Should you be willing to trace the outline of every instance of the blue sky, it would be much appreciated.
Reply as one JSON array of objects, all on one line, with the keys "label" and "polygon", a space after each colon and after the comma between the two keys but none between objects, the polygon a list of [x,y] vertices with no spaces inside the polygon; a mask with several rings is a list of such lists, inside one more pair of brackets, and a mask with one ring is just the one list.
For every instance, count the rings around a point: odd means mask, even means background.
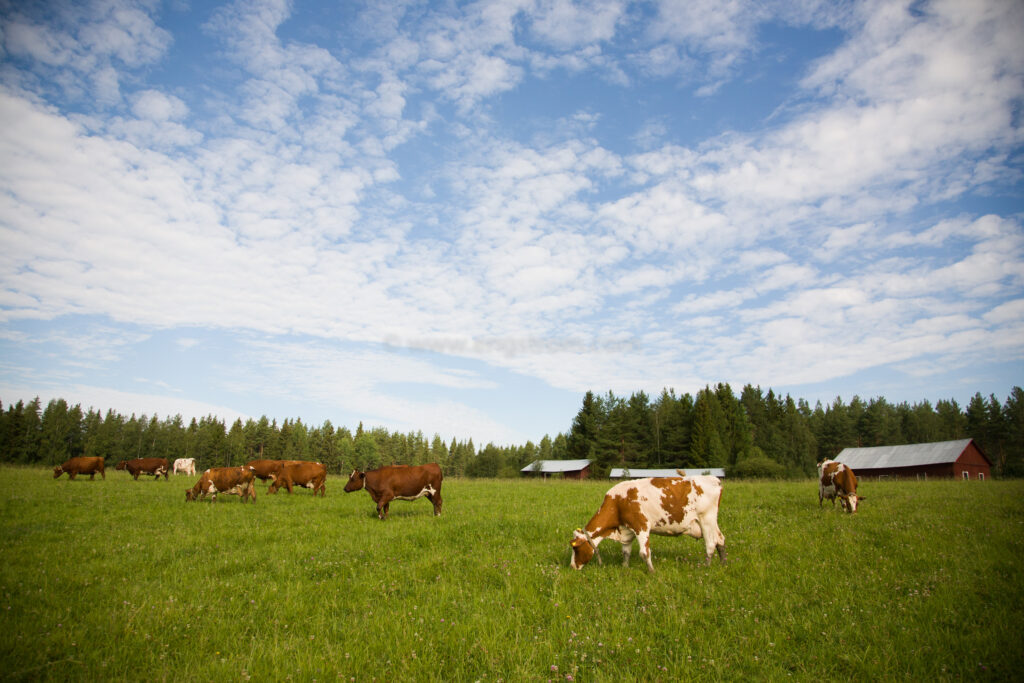
[{"label": "blue sky", "polygon": [[753,384],[812,401],[881,396],[898,403],[993,394],[1001,400],[1024,381],[1024,129],[1024,5],[1018,2],[650,1],[497,0],[473,2],[31,2],[0,0],[0,400],[63,397],[76,404],[150,415],[301,418],[308,423],[363,424],[498,444],[522,443],[568,430],[585,391],[694,393],[709,383]]}]

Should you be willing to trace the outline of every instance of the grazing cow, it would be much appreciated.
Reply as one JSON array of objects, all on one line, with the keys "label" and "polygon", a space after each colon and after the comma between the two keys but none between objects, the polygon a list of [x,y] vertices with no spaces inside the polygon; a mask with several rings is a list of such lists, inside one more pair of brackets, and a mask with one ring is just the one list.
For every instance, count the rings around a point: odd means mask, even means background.
[{"label": "grazing cow", "polygon": [[354,470],[344,488],[346,493],[356,491],[365,487],[376,504],[378,517],[382,520],[387,519],[390,502],[394,499],[411,501],[423,496],[433,503],[435,516],[440,516],[442,507],[441,487],[443,476],[440,466],[436,462],[417,466],[389,466],[366,472]]},{"label": "grazing cow", "polygon": [[277,473],[268,489],[268,494],[275,494],[283,485],[287,490],[289,494],[293,492],[293,486],[312,488],[314,497],[319,490],[321,497],[325,496],[326,467],[320,463],[298,462],[284,464]]},{"label": "grazing cow", "polygon": [[583,529],[575,529],[571,546],[573,554],[570,567],[579,570],[596,555],[602,563],[596,547],[606,538],[621,542],[624,566],[628,566],[634,538],[638,541],[641,554],[647,565],[649,571],[653,572],[649,535],[653,534],[675,536],[683,534],[704,539],[706,552],[706,564],[710,563],[716,548],[721,562],[726,562],[725,539],[718,526],[717,518],[722,491],[720,480],[714,476],[703,475],[690,477],[655,477],[621,482],[609,489],[600,508]]},{"label": "grazing cow", "polygon": [[835,500],[838,497],[844,510],[850,513],[856,513],[859,502],[866,498],[857,494],[857,479],[853,470],[845,464],[829,460],[825,460],[817,465],[819,477],[819,508],[825,499],[831,499],[834,508]]},{"label": "grazing cow", "polygon": [[246,462],[246,466],[253,468],[256,477],[262,481],[271,480],[273,481],[283,466],[287,464],[297,464],[305,461],[283,460],[257,459]]},{"label": "grazing cow", "polygon": [[105,478],[105,463],[103,457],[96,456],[94,457],[74,457],[59,465],[54,468],[54,478],[59,478],[62,474],[66,472],[72,481],[79,474],[90,474],[90,480],[94,479],[95,473],[99,472],[104,480]]},{"label": "grazing cow", "polygon": [[173,473],[175,474],[182,473],[188,475],[195,476],[196,472],[195,463],[195,458],[179,458],[174,461],[173,466]]},{"label": "grazing cow", "polygon": [[138,458],[119,462],[115,468],[117,470],[127,470],[136,481],[141,473],[154,476],[158,480],[160,476],[164,476],[165,480],[169,479],[169,469],[167,460],[163,458]]},{"label": "grazing cow", "polygon": [[186,501],[193,501],[211,494],[211,503],[216,501],[217,493],[225,493],[233,495],[240,495],[243,503],[250,498],[254,504],[256,500],[255,477],[253,469],[247,466],[233,467],[212,468],[205,470],[199,481],[191,488],[186,490]]}]

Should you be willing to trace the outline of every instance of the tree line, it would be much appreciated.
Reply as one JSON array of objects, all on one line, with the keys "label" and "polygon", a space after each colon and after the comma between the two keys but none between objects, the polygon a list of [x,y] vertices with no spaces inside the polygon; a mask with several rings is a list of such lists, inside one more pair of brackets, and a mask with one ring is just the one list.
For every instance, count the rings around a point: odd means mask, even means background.
[{"label": "tree line", "polygon": [[811,408],[807,402],[748,385],[736,396],[729,384],[719,384],[689,395],[666,389],[653,402],[643,391],[625,397],[587,392],[567,432],[513,446],[486,445],[478,450],[471,439],[446,441],[436,434],[429,438],[422,432],[392,432],[380,427],[337,428],[328,420],[316,427],[295,420],[239,419],[230,424],[212,415],[186,422],[180,415],[164,418],[106,413],[54,398],[44,408],[38,398],[0,407],[0,462],[54,466],[76,455],[101,455],[111,464],[134,457],[195,457],[199,468],[239,465],[256,458],[322,461],[335,474],[387,465],[438,462],[448,476],[514,477],[535,459],[590,459],[594,476],[606,476],[610,468],[725,468],[729,477],[802,477],[814,474],[816,463],[850,446],[896,445],[973,437],[993,463],[996,476],[1024,476],[1024,390],[1015,386],[1005,402],[976,394],[964,410],[953,400],[894,405],[882,398],[841,400]]},{"label": "tree line", "polygon": [[609,393],[600,397],[588,392],[567,436],[568,458],[589,458],[594,476],[604,476],[611,467],[644,468],[724,468],[729,476],[798,477],[814,475],[817,461],[835,457],[843,448],[898,445],[973,438],[993,463],[996,476],[1024,476],[1024,390],[1015,386],[1003,404],[993,395],[986,399],[977,392],[964,410],[953,400],[940,400],[933,406],[930,402],[893,404],[880,397],[865,401],[856,395],[848,404],[838,397],[829,405],[816,404],[813,408],[806,402],[746,384],[737,397],[730,385],[721,383],[692,395],[677,396],[667,389],[653,402],[643,391],[632,394],[628,399]]}]

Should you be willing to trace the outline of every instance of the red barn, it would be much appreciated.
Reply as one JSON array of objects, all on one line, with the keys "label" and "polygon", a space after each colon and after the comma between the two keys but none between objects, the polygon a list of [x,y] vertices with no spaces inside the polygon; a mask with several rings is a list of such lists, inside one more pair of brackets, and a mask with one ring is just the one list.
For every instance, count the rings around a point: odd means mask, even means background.
[{"label": "red barn", "polygon": [[946,478],[984,480],[990,476],[991,462],[971,439],[908,445],[845,449],[834,459],[853,469],[858,478],[873,477],[915,478],[919,479],[936,478]]}]

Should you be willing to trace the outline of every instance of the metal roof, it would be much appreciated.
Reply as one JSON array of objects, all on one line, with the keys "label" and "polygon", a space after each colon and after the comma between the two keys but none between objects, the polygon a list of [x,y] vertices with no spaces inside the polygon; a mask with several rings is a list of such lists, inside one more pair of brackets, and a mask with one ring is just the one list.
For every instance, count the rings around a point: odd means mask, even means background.
[{"label": "metal roof", "polygon": [[725,469],[719,468],[662,469],[612,468],[609,478],[616,479],[632,478],[631,479],[654,477],[675,477],[680,476],[679,472],[685,473],[685,476],[695,476],[705,474],[720,477],[725,477]]},{"label": "metal roof", "polygon": [[532,463],[521,469],[521,472],[528,473],[532,472],[547,473],[558,473],[576,471],[580,471],[589,465],[591,461],[587,459],[580,459],[576,460],[539,460]]},{"label": "metal roof", "polygon": [[971,439],[919,444],[862,448],[846,448],[834,459],[852,468],[855,472],[859,469],[893,468],[952,463],[956,461],[970,443]]}]

